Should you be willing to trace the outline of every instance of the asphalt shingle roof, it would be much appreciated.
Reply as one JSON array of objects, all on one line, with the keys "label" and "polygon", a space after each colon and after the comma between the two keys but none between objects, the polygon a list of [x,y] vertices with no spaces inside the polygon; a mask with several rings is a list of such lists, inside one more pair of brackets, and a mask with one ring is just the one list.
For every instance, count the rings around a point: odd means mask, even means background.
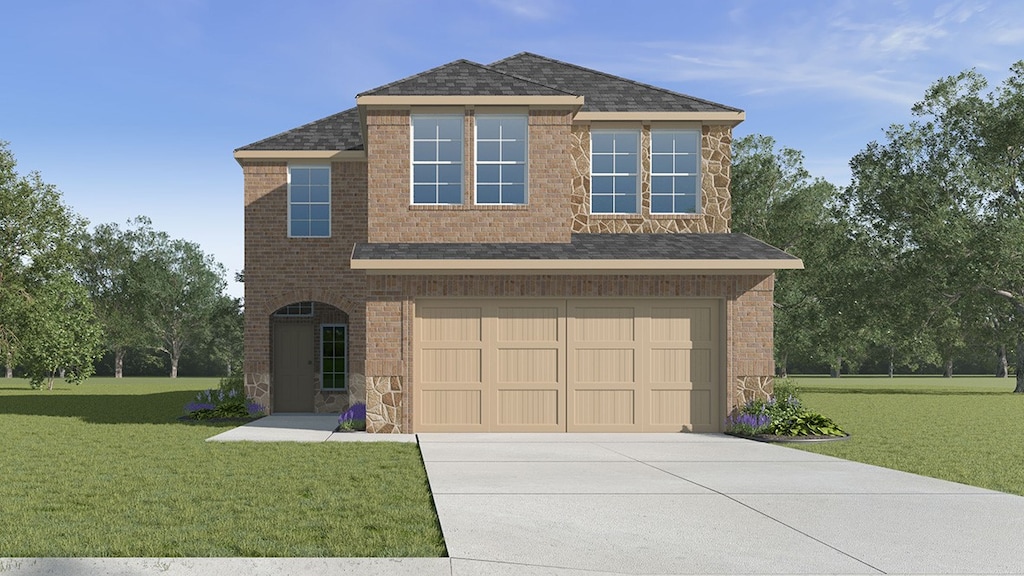
[{"label": "asphalt shingle roof", "polygon": [[[655,111],[686,112],[741,112],[738,109],[527,52],[523,52],[487,65],[458,60],[359,94],[359,96],[380,95],[421,96],[533,96],[580,95],[584,97],[583,111],[614,112],[638,112]],[[360,129],[360,118],[356,107],[242,147],[237,150],[362,150],[364,146]]]},{"label": "asphalt shingle roof", "polygon": [[742,233],[682,233],[678,234],[572,234],[570,243],[364,243],[355,245],[352,260],[662,260],[796,260],[798,258]]},{"label": "asphalt shingle roof", "polygon": [[465,60],[458,60],[450,63],[361,93],[356,96],[565,96],[574,94],[507,72],[499,71],[483,65]]},{"label": "asphalt shingle roof", "polygon": [[341,112],[261,140],[237,149],[238,150],[301,150],[306,151],[363,150],[364,146],[361,133],[361,125],[358,109],[354,107]]},{"label": "asphalt shingle roof", "polygon": [[574,94],[584,96],[583,111],[634,111],[741,112],[738,109],[594,70],[527,52],[523,52],[490,64],[490,68],[526,77],[544,84],[558,87]]}]

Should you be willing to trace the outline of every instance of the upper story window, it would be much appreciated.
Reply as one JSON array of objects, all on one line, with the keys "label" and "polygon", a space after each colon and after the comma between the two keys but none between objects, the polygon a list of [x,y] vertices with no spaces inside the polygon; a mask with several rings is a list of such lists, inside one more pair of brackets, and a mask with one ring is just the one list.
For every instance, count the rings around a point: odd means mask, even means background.
[{"label": "upper story window", "polygon": [[527,117],[522,115],[507,116],[491,115],[476,115],[476,204],[525,204],[527,199],[526,176],[527,134]]},{"label": "upper story window", "polygon": [[635,214],[639,212],[639,130],[591,130],[591,213],[624,214]]},{"label": "upper story window", "polygon": [[463,195],[463,115],[412,115],[412,204],[461,204]]},{"label": "upper story window", "polygon": [[288,237],[330,237],[331,232],[330,219],[331,209],[330,168],[326,166],[290,166],[288,176]]},{"label": "upper story window", "polygon": [[699,192],[700,132],[696,130],[651,130],[651,212],[657,214],[668,214],[697,213],[700,202]]}]

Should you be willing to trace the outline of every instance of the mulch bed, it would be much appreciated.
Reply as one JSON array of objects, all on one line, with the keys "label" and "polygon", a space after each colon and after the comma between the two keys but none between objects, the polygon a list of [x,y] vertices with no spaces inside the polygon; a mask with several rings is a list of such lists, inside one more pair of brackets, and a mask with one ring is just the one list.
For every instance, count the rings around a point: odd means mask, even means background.
[{"label": "mulch bed", "polygon": [[750,436],[726,432],[726,434],[740,438],[768,443],[815,443],[837,441],[843,441],[850,438],[849,434],[842,436],[784,436],[763,434]]}]

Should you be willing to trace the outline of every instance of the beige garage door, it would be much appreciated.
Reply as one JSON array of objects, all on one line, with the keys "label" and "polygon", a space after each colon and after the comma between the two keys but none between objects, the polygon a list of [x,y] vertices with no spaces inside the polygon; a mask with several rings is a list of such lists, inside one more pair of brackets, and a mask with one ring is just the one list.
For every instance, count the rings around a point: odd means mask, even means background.
[{"label": "beige garage door", "polygon": [[721,425],[719,366],[719,317],[717,301],[680,299],[480,299],[417,300],[414,328],[415,422],[417,431],[718,431]]}]

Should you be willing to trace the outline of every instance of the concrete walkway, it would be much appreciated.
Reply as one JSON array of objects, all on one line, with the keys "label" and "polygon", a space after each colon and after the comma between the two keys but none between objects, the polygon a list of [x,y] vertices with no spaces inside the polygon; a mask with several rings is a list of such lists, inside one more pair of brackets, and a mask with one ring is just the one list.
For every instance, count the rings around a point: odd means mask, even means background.
[{"label": "concrete walkway", "polygon": [[[1022,574],[1024,565],[1024,498],[785,448],[713,434],[419,434],[419,443],[450,558],[381,558],[265,559],[243,558],[74,558],[70,559],[0,558],[0,574],[22,576],[105,575],[179,575],[222,572],[262,576],[327,574],[457,576],[518,574],[568,576],[627,574]],[[335,416],[275,415],[218,435],[210,441],[416,441],[417,437],[332,433]]]}]

